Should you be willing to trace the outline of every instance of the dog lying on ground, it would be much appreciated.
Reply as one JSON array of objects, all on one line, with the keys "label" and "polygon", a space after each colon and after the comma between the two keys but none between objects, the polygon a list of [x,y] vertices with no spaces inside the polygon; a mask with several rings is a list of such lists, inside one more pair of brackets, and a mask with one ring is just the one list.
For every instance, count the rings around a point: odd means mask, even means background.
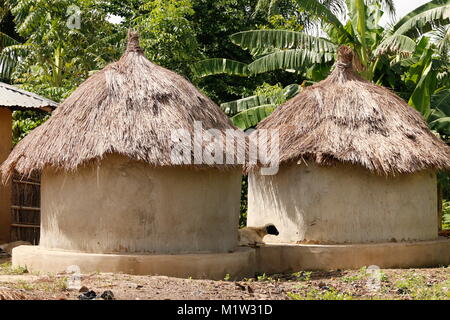
[{"label": "dog lying on ground", "polygon": [[263,239],[267,234],[278,236],[279,232],[276,227],[272,224],[266,224],[265,226],[259,227],[246,227],[239,230],[238,237],[239,245],[242,246],[252,246],[252,247],[264,244]]}]

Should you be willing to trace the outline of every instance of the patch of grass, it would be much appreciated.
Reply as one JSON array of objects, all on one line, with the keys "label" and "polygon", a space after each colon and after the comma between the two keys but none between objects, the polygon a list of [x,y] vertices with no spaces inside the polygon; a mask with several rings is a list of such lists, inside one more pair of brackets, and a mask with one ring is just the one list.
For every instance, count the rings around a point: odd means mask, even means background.
[{"label": "patch of grass", "polygon": [[358,273],[356,274],[347,275],[342,277],[341,280],[346,283],[350,283],[363,280],[367,278],[369,274],[367,272],[367,268],[365,267],[361,267],[363,268],[359,269]]},{"label": "patch of grass", "polygon": [[6,262],[8,263],[0,264],[0,275],[19,275],[23,274],[28,273],[28,272],[27,268],[19,267],[12,267],[12,266],[11,262]]},{"label": "patch of grass", "polygon": [[404,296],[408,296],[413,299],[420,300],[439,300],[450,299],[450,277],[443,281],[435,283],[427,282],[427,279],[423,276],[415,274],[406,274],[403,278],[395,282],[395,286],[397,289],[397,293]]},{"label": "patch of grass", "polygon": [[68,277],[61,277],[59,278],[51,278],[43,280],[37,281],[30,281],[20,280],[13,283],[14,288],[22,290],[31,291],[43,291],[52,293],[56,292],[65,291],[67,288],[67,283]]},{"label": "patch of grass", "polygon": [[383,282],[389,282],[389,278],[387,274],[385,272],[381,271],[380,270],[381,279],[379,279]]},{"label": "patch of grass", "polygon": [[32,283],[31,283],[27,281],[21,280],[16,282],[15,281],[14,287],[18,289],[29,291],[35,290],[36,288],[36,286]]},{"label": "patch of grass", "polygon": [[275,280],[271,277],[267,275],[265,274],[267,273],[265,273],[258,275],[257,273],[256,278],[256,280],[259,281],[273,281]]},{"label": "patch of grass", "polygon": [[312,272],[308,271],[310,272],[304,271],[299,271],[301,272],[292,273],[291,276],[295,279],[293,280],[300,281],[307,281],[311,280],[311,278]]},{"label": "patch of grass", "polygon": [[56,279],[54,283],[53,284],[53,288],[60,291],[64,291],[67,290],[68,278],[69,277],[64,277]]},{"label": "patch of grass", "polygon": [[380,269],[379,271],[378,269],[378,274],[371,274],[366,267],[362,267],[358,272],[357,274],[350,274],[342,277],[341,280],[345,283],[352,283],[360,281],[367,280],[368,281],[370,277],[375,277],[381,282],[389,282],[389,280],[387,274]]},{"label": "patch of grass", "polygon": [[447,280],[447,281],[436,284],[429,286],[420,288],[413,293],[413,297],[414,299],[423,300],[441,300],[450,299],[450,280]]},{"label": "patch of grass", "polygon": [[421,276],[414,274],[407,274],[402,278],[400,279],[395,282],[395,286],[397,289],[397,293],[401,295],[407,295],[412,294],[413,291],[425,285],[425,280],[423,276]]},{"label": "patch of grass", "polygon": [[306,292],[296,293],[288,292],[287,295],[290,299],[295,300],[351,300],[354,298],[351,294],[339,292],[333,288],[326,290],[320,290],[313,288],[307,288]]},{"label": "patch of grass", "polygon": [[288,274],[275,274],[267,275],[266,273],[260,274],[255,274],[255,278],[249,279],[243,279],[250,282],[253,281],[265,281],[272,282],[293,281],[307,281],[311,280],[311,278],[312,272],[306,271],[301,271],[297,272]]}]

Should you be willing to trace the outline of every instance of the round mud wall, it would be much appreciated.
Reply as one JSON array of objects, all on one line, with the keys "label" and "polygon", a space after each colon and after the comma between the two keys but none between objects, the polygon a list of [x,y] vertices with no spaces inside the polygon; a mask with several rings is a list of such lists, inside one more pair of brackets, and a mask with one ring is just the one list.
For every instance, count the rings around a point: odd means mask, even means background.
[{"label": "round mud wall", "polygon": [[236,249],[240,202],[241,170],[237,169],[222,171],[215,169],[196,170],[189,168],[176,167],[154,168],[142,162],[133,161],[121,156],[112,155],[105,158],[99,163],[83,167],[74,172],[56,171],[52,169],[45,169],[42,176],[41,203],[41,247],[93,253],[158,253],[163,254],[201,252],[226,252]]},{"label": "round mud wall", "polygon": [[432,172],[428,171],[394,177],[388,177],[375,175],[360,167],[342,164],[332,167],[321,167],[313,164],[305,165],[290,165],[279,169],[278,174],[273,176],[263,176],[256,173],[249,175],[249,203],[248,226],[259,226],[269,223],[275,223],[281,234],[277,237],[269,236],[265,238],[266,242],[305,243],[319,244],[391,242],[414,240],[434,240],[438,238],[437,197],[436,175]]}]

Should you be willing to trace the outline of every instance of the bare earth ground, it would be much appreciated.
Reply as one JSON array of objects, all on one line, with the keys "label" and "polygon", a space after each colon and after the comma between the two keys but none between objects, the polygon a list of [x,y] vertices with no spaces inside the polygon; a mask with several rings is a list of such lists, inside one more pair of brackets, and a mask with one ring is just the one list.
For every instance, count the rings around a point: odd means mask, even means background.
[{"label": "bare earth ground", "polygon": [[[99,273],[82,275],[81,280],[81,285],[96,292],[99,297],[106,290],[112,291],[116,299],[137,300],[160,299],[179,300],[230,299],[247,300],[312,299],[316,300],[371,299],[441,299],[450,300],[450,267],[427,269],[389,269],[381,270],[377,277],[372,277],[366,268],[351,271],[315,272],[303,272],[281,275],[261,275],[257,277],[240,281],[229,281],[225,279],[221,281],[182,279],[160,276],[137,276],[122,274]],[[69,274],[30,274],[26,270],[12,268],[10,262],[4,259],[0,267],[0,299],[23,299],[66,300],[77,299],[80,294],[77,290],[67,290]],[[380,279],[372,284],[371,279]]]}]

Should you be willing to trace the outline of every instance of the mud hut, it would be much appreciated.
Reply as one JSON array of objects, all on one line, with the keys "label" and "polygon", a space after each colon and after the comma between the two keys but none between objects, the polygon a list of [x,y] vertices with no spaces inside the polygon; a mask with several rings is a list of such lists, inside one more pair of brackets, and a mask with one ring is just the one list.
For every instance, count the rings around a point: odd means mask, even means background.
[{"label": "mud hut", "polygon": [[280,107],[271,115],[259,124],[253,135],[257,135],[261,129],[277,130],[279,135],[279,158],[280,168],[278,174],[264,176],[254,167],[250,168],[249,181],[249,205],[248,222],[252,227],[274,222],[281,234],[269,241],[296,244],[329,244],[394,243],[406,241],[431,241],[438,240],[437,188],[436,171],[450,169],[450,148],[446,145],[429,130],[420,113],[409,106],[399,97],[389,90],[365,80],[355,73],[352,66],[353,54],[352,50],[344,46],[339,49],[337,62],[328,78],[306,89],[300,94]]},{"label": "mud hut", "polygon": [[[73,263],[85,270],[135,273],[153,273],[179,276],[224,277],[228,262],[240,257],[243,252],[236,251],[242,165],[229,165],[198,158],[198,150],[205,152],[209,145],[205,137],[213,131],[222,138],[228,130],[235,129],[217,105],[198,91],[191,83],[181,76],[147,60],[140,46],[137,32],[129,32],[127,49],[119,61],[109,65],[89,78],[63,102],[46,123],[36,129],[17,146],[1,168],[3,178],[9,178],[15,169],[24,176],[41,169],[41,240],[39,248],[24,248],[13,257],[13,263],[47,271],[56,271]],[[245,141],[237,138],[236,147],[231,151],[225,148],[225,141],[215,137],[214,156],[221,154],[222,159],[234,158],[245,146]]]},{"label": "mud hut", "polygon": [[[6,160],[12,149],[12,112],[16,110],[40,110],[45,112],[49,112],[55,108],[57,104],[50,100],[8,84],[0,82],[0,164]],[[11,187],[9,183],[5,185],[0,185],[0,243],[8,242],[10,238],[11,218]]]}]

